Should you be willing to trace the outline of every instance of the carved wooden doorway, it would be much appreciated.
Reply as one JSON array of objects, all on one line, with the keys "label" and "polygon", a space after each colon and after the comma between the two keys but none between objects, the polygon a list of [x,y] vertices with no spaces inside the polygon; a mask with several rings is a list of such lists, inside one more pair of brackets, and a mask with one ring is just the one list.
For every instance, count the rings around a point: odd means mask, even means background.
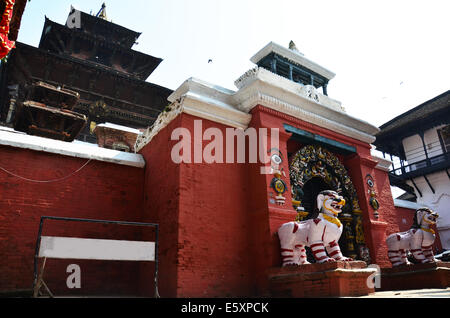
[{"label": "carved wooden doorway", "polygon": [[299,150],[292,158],[290,165],[290,178],[294,209],[298,212],[297,220],[300,221],[316,217],[318,213],[316,203],[316,199],[319,192],[323,190],[333,190],[337,192],[345,198],[346,202],[342,212],[339,217],[344,227],[342,235],[339,243],[342,250],[345,255],[354,259],[363,260],[370,264],[369,251],[365,242],[362,220],[362,212],[360,208],[356,191],[346,169],[334,154],[320,146],[316,145],[307,145]]}]

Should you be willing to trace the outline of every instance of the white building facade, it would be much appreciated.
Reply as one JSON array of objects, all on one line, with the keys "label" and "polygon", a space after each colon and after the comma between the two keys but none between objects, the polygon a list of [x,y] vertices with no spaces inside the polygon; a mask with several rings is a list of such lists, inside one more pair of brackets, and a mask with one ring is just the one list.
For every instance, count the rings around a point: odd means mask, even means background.
[{"label": "white building facade", "polygon": [[408,193],[403,197],[409,196],[409,200],[416,202],[418,206],[426,206],[438,212],[440,216],[437,222],[437,226],[443,249],[450,250],[450,125],[450,90],[398,116],[380,127],[381,131],[377,136],[377,141],[374,143],[379,151],[383,152],[387,156],[394,156],[399,158],[400,166],[391,167],[390,181],[392,185],[401,188]]}]

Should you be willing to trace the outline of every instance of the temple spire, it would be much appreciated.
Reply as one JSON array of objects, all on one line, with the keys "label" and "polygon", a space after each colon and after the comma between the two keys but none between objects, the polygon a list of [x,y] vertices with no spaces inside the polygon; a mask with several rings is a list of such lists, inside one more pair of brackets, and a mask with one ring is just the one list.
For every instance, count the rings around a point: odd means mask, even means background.
[{"label": "temple spire", "polygon": [[106,20],[107,20],[106,9],[106,5],[107,4],[103,3],[101,8],[99,12],[97,13],[96,17]]},{"label": "temple spire", "polygon": [[289,44],[289,49],[293,50],[298,51],[298,50],[294,42],[291,40]]}]

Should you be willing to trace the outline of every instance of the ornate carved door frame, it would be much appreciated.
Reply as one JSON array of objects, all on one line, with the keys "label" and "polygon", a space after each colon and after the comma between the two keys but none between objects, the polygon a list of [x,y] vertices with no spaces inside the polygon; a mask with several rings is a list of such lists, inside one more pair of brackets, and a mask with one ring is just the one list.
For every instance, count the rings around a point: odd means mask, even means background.
[{"label": "ornate carved door frame", "polygon": [[[339,217],[344,225],[343,233],[341,237],[340,244],[342,249],[346,255],[355,259],[363,260],[370,263],[369,251],[365,243],[364,232],[362,222],[362,212],[359,204],[356,190],[345,168],[337,157],[332,153],[323,147],[316,145],[308,145],[301,148],[292,158],[290,165],[290,178],[294,209],[298,212],[297,221],[301,221],[306,219],[315,217],[315,199],[305,198],[304,188],[306,184],[315,178],[319,178],[323,180],[325,184],[329,186],[329,190],[333,190],[344,196],[347,203]],[[310,202],[304,202],[305,199]]]}]

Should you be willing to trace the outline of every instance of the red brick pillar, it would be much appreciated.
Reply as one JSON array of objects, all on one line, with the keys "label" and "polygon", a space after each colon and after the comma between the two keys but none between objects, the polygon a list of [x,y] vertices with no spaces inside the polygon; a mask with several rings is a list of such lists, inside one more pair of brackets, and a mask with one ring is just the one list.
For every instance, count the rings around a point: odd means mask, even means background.
[{"label": "red brick pillar", "polygon": [[[400,230],[397,213],[397,208],[395,207],[391,189],[390,184],[388,172],[386,170],[376,167],[374,170],[374,177],[377,196],[378,201],[380,206],[378,211],[380,216],[379,219],[387,223],[386,232],[386,237],[391,234],[399,232]],[[379,259],[378,257],[379,263],[378,264],[383,267],[390,267],[391,265],[388,259],[388,252],[387,245],[383,243],[378,249]]]},{"label": "red brick pillar", "polygon": [[[259,161],[255,164],[249,164],[248,175],[249,197],[248,211],[249,218],[251,255],[250,273],[253,277],[252,281],[254,282],[256,295],[268,295],[269,288],[268,283],[268,273],[270,268],[281,266],[281,261],[279,243],[277,232],[278,228],[284,223],[295,220],[296,214],[292,206],[292,198],[290,190],[289,169],[289,165],[287,155],[287,141],[290,137],[272,115],[261,111],[257,107],[252,110],[252,121],[249,126],[259,131],[266,128],[268,133],[267,156],[275,154],[279,155],[282,161],[278,166],[272,161],[264,164]],[[286,185],[286,191],[283,195],[284,199],[284,204],[277,204],[277,191],[271,186],[276,177],[273,172],[278,169],[281,173],[280,178]],[[278,145],[272,145],[269,141],[274,128],[278,130]]]},{"label": "red brick pillar", "polygon": [[[361,209],[363,212],[363,225],[366,243],[370,251],[371,262],[383,266],[389,266],[389,262],[387,256],[387,248],[385,243],[387,226],[386,217],[395,211],[390,188],[390,184],[385,182],[387,180],[376,180],[381,175],[376,173],[376,166],[379,163],[368,156],[366,157],[356,154],[345,160],[345,163],[348,168],[348,172],[356,189]],[[375,210],[370,203],[370,187],[366,181],[370,175],[375,185],[376,198],[381,204],[377,211],[380,216],[376,217]]]}]

